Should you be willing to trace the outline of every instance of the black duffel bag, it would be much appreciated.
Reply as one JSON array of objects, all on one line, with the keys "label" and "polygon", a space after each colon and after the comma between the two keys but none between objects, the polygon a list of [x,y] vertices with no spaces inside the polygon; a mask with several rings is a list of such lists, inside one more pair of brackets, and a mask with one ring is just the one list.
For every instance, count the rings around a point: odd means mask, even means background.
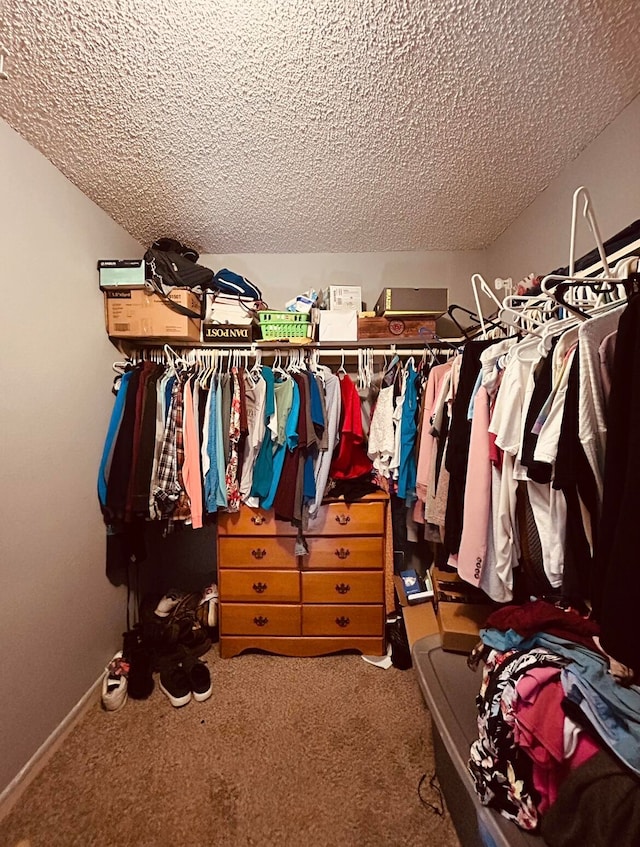
[{"label": "black duffel bag", "polygon": [[[200,254],[175,239],[161,238],[154,242],[145,254],[145,279],[150,288],[174,311],[191,318],[204,319],[206,308],[206,292],[236,296],[240,299],[254,302],[262,300],[261,291],[247,279],[225,268],[216,273],[212,270],[196,263]],[[168,292],[174,287],[188,288],[201,296],[201,310],[197,313],[171,300]]]}]

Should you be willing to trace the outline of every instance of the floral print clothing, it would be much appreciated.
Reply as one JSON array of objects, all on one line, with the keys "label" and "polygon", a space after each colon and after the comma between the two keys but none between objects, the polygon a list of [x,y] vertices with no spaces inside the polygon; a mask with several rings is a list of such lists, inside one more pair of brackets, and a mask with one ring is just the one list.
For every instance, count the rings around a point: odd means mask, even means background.
[{"label": "floral print clothing", "polygon": [[516,743],[514,737],[515,713],[514,705],[517,699],[517,683],[534,667],[564,667],[566,660],[543,648],[536,648],[527,652],[512,650],[502,654],[493,649],[489,654],[484,668],[482,685],[477,699],[479,739],[472,744],[468,766],[480,801],[485,805],[495,808],[504,816],[526,830],[537,829],[539,796],[534,786],[532,760]]}]

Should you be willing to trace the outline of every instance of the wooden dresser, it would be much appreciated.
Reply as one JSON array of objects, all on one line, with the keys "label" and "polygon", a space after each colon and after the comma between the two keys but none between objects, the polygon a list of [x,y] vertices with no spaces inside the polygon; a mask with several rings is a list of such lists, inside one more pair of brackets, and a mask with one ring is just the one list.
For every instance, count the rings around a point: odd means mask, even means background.
[{"label": "wooden dresser", "polygon": [[220,654],[225,659],[252,647],[291,656],[315,656],[352,648],[370,655],[383,655],[385,651],[384,622],[385,535],[386,495],[380,492],[351,504],[338,500],[325,500],[305,534],[310,554],[298,557],[295,550],[297,530],[286,522],[276,520],[272,512],[242,506],[238,513],[219,512],[218,521],[218,572],[220,615]]}]

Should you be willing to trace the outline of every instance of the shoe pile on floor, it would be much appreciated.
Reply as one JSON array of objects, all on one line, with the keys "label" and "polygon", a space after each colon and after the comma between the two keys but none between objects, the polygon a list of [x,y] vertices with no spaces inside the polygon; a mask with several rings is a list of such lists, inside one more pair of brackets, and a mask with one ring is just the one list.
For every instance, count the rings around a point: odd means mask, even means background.
[{"label": "shoe pile on floor", "polygon": [[159,601],[155,598],[145,598],[141,605],[138,624],[123,635],[123,649],[114,656],[106,669],[102,685],[102,704],[106,711],[116,711],[124,706],[128,698],[147,699],[154,689],[154,672],[159,675],[158,686],[175,708],[185,706],[193,699],[201,703],[211,696],[212,685],[208,666],[201,659],[217,638],[217,622],[216,611],[217,591],[215,586],[209,586],[203,592],[190,594],[174,590],[167,592]]}]

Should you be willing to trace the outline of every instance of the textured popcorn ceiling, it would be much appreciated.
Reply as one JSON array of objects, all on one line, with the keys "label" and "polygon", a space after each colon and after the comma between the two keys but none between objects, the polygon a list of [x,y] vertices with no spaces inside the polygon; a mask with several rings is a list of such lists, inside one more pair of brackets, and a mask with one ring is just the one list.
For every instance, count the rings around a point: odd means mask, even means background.
[{"label": "textured popcorn ceiling", "polygon": [[0,40],[11,53],[4,65],[10,79],[0,83],[0,115],[136,238],[146,244],[161,233],[178,237],[209,253],[256,252],[335,252],[479,248],[491,243],[538,194],[640,91],[638,6],[631,0],[104,0],[4,0],[0,13]]}]

